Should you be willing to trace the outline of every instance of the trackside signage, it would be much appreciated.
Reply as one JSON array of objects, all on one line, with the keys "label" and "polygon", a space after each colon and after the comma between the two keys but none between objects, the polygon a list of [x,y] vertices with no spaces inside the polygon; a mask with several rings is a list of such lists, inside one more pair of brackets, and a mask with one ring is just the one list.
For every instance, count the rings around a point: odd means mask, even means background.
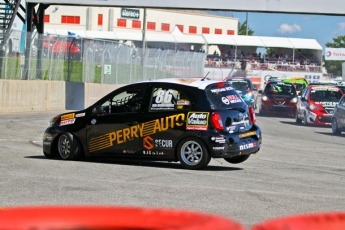
[{"label": "trackside signage", "polygon": [[325,60],[345,60],[345,48],[325,48]]},{"label": "trackside signage", "polygon": [[140,11],[135,9],[122,8],[121,11],[121,17],[125,18],[138,19],[139,19],[140,15]]}]

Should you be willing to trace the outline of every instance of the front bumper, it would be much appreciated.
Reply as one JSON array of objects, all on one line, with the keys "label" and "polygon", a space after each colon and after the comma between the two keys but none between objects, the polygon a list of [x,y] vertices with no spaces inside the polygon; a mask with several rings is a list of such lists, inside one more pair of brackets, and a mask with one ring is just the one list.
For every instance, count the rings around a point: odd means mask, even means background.
[{"label": "front bumper", "polygon": [[52,155],[52,148],[54,141],[58,134],[57,134],[56,130],[52,127],[48,127],[45,131],[43,135],[42,142],[43,140],[43,152],[47,154]]},{"label": "front bumper", "polygon": [[310,124],[319,125],[330,126],[332,125],[331,121],[332,119],[332,115],[328,114],[320,113],[316,113],[309,111],[307,114],[307,122]]},{"label": "front bumper", "polygon": [[267,105],[263,103],[262,102],[260,112],[264,114],[281,115],[291,115],[291,116],[295,115],[296,109],[296,105],[275,105],[271,104]]}]

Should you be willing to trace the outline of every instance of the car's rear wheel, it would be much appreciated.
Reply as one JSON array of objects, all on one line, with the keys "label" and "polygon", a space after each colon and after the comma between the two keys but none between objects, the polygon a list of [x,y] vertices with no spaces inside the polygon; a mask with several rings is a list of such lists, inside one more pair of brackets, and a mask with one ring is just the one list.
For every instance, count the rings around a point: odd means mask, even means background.
[{"label": "car's rear wheel", "polygon": [[296,109],[295,115],[295,119],[296,123],[300,124],[302,121],[298,116],[298,112]]},{"label": "car's rear wheel", "polygon": [[58,142],[58,152],[60,157],[65,160],[76,160],[81,158],[82,154],[82,150],[81,145],[78,139],[70,133],[64,133],[59,137]]},{"label": "car's rear wheel", "polygon": [[338,128],[336,119],[334,117],[332,120],[332,133],[337,135],[341,134],[341,132]]},{"label": "car's rear wheel", "polygon": [[241,163],[245,161],[249,158],[250,155],[240,155],[235,157],[229,158],[224,158],[224,160],[230,163],[235,164]]},{"label": "car's rear wheel", "polygon": [[199,169],[203,168],[207,166],[211,159],[211,157],[204,143],[200,140],[194,137],[190,137],[183,139],[179,144],[177,150],[177,156],[182,166],[188,169]]}]

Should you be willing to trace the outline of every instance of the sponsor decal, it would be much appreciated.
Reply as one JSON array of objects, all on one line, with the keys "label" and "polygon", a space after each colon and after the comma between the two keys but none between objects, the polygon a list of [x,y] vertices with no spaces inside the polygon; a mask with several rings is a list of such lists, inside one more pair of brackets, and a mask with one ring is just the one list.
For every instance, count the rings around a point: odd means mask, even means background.
[{"label": "sponsor decal", "polygon": [[244,144],[240,145],[239,148],[240,150],[244,150],[256,147],[257,145],[255,141],[254,143]]},{"label": "sponsor decal", "polygon": [[209,112],[190,112],[187,114],[187,118],[186,129],[189,130],[208,130],[208,122]]},{"label": "sponsor decal", "polygon": [[212,94],[213,93],[216,93],[228,91],[233,90],[233,88],[231,87],[225,87],[223,88],[211,89]]},{"label": "sponsor decal", "polygon": [[253,131],[251,132],[240,134],[239,135],[240,138],[251,136],[256,134],[257,133]]},{"label": "sponsor decal", "polygon": [[164,153],[165,152],[159,151],[143,151],[143,155],[160,155],[158,156],[168,155]]},{"label": "sponsor decal", "polygon": [[177,103],[177,105],[189,105],[190,103],[190,101],[186,100],[178,100]]},{"label": "sponsor decal", "polygon": [[239,97],[236,95],[229,95],[225,97],[222,97],[222,101],[223,103],[228,105],[229,104],[239,103],[243,101],[241,97]]},{"label": "sponsor decal", "polygon": [[50,145],[52,143],[50,142],[45,142],[47,141],[43,142],[43,145]]},{"label": "sponsor decal", "polygon": [[73,124],[74,124],[76,119],[74,118],[75,119],[65,120],[64,120],[60,122],[60,126],[68,125]]},{"label": "sponsor decal", "polygon": [[67,120],[71,119],[75,117],[75,113],[72,113],[64,115],[61,116],[61,120]]},{"label": "sponsor decal", "polygon": [[169,148],[169,149],[173,147],[173,143],[172,140],[165,140],[159,139],[155,139],[154,141],[156,149],[157,148]]},{"label": "sponsor decal", "polygon": [[153,138],[149,136],[145,136],[147,137],[143,138],[143,147],[148,150],[150,150],[154,148]]},{"label": "sponsor decal", "polygon": [[[185,114],[182,113],[174,115],[157,119],[147,122],[139,124],[112,132],[96,137],[91,139],[90,144],[90,152],[92,152],[111,147],[115,144],[119,145],[124,143],[128,141],[131,141],[137,138],[145,137],[147,139],[144,141],[148,148],[152,147],[149,145],[151,137],[147,136],[175,128],[175,126],[182,126],[184,125],[183,121],[185,120]],[[151,144],[154,146],[154,143]]]},{"label": "sponsor decal", "polygon": [[213,150],[216,151],[222,151],[226,148],[224,147],[213,147]]},{"label": "sponsor decal", "polygon": [[172,140],[171,140],[153,139],[153,138],[149,136],[145,136],[147,137],[143,138],[143,147],[148,150],[150,150],[155,147],[155,148],[159,148],[170,149],[173,147],[173,143]]},{"label": "sponsor decal", "polygon": [[225,128],[230,132],[228,133],[234,133],[235,130],[237,126],[236,125],[234,126],[229,126]]},{"label": "sponsor decal", "polygon": [[137,152],[134,150],[123,150],[124,155],[125,154],[128,153],[129,154],[133,154]]},{"label": "sponsor decal", "polygon": [[315,104],[320,104],[324,107],[333,107],[338,103],[336,102],[315,102]]},{"label": "sponsor decal", "polygon": [[85,115],[85,113],[80,113],[75,115],[76,119],[78,117],[84,117]]},{"label": "sponsor decal", "polygon": [[225,143],[225,141],[224,137],[211,137],[211,140],[217,143]]},{"label": "sponsor decal", "polygon": [[97,121],[96,119],[92,119],[91,122],[92,125],[94,125],[98,122]]}]

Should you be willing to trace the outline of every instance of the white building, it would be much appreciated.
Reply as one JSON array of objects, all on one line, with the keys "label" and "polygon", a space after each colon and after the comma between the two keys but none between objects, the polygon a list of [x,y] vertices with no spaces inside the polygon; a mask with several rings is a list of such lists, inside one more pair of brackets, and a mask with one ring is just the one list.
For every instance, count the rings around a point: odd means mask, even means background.
[{"label": "white building", "polygon": [[[62,6],[54,6],[47,7],[45,14],[45,31],[59,30],[80,31],[94,31],[102,39],[101,33],[107,38],[111,38],[106,33],[111,31],[120,32],[128,32],[138,35],[132,40],[141,41],[144,19],[144,9],[105,7]],[[204,34],[237,35],[238,25],[238,18],[229,17],[210,14],[201,11],[189,10],[175,10],[153,9],[146,9],[146,30],[148,34],[152,34],[157,36],[157,41],[159,36],[163,36],[174,32],[175,28],[179,29],[178,33],[180,32],[184,35],[191,35],[188,49],[194,49],[193,43],[193,35],[199,35],[194,39],[198,40],[202,39],[200,35]],[[213,52],[217,47],[210,48],[209,52]],[[195,47],[201,48],[200,44]],[[160,47],[161,44],[155,44]],[[123,40],[126,40],[124,36]]]}]

